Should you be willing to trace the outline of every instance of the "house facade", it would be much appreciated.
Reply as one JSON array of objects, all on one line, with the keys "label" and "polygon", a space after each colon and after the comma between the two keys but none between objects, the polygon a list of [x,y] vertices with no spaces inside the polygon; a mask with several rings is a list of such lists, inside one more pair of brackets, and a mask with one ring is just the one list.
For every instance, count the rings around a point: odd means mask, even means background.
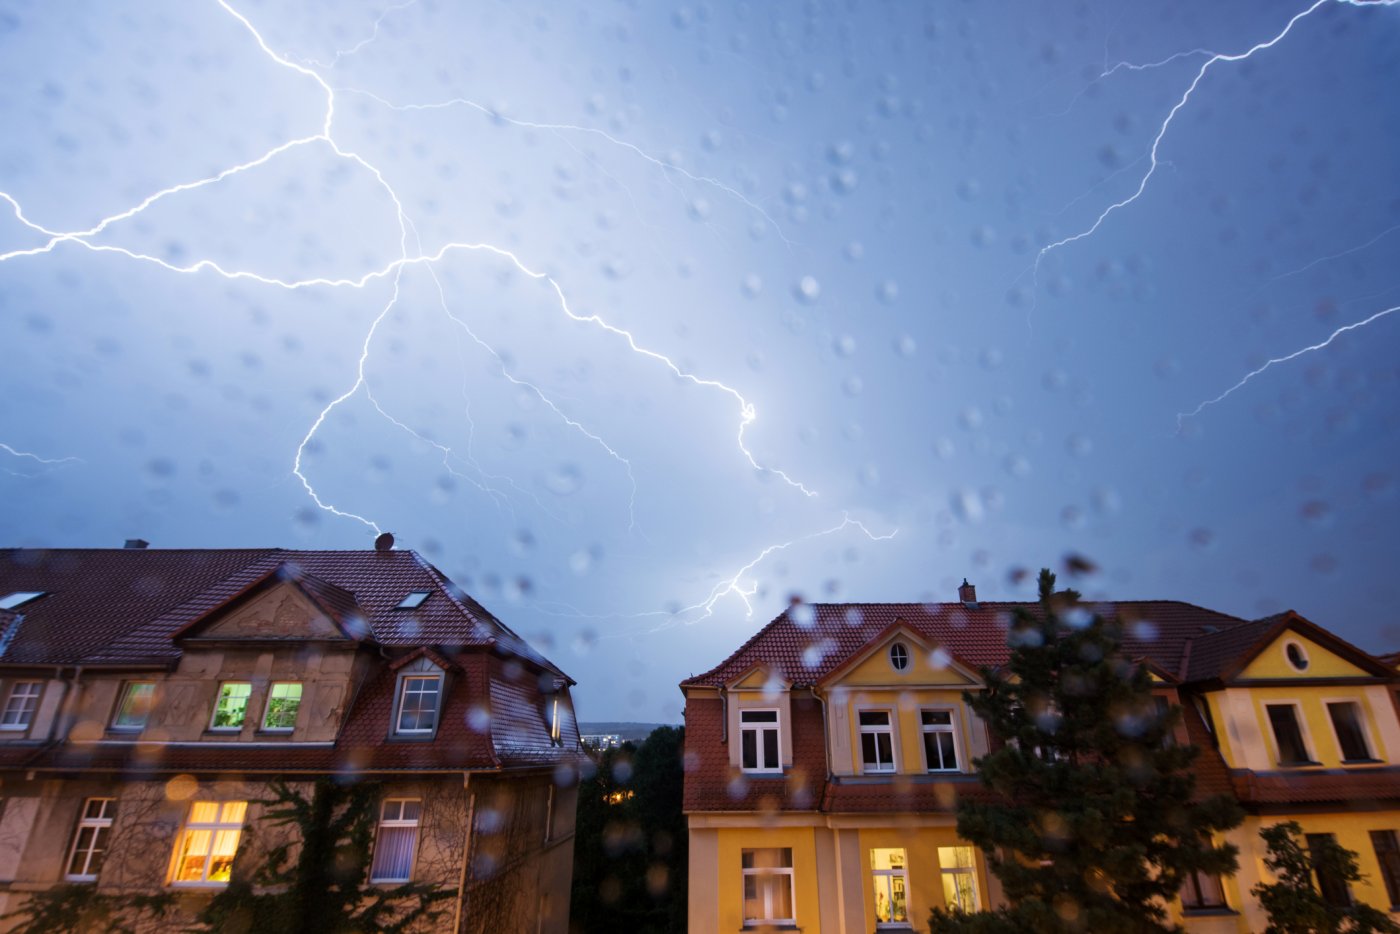
[{"label": "house facade", "polygon": [[[952,604],[795,604],[717,666],[684,682],[687,760],[685,803],[690,836],[689,931],[794,930],[817,932],[925,929],[931,908],[993,909],[1006,902],[981,853],[956,835],[957,801],[986,794],[971,764],[995,742],[962,697],[983,687],[980,671],[1007,662],[1007,628],[1018,603],[979,603],[969,584]],[[1310,835],[1326,834],[1357,853],[1364,881],[1350,886],[1334,878],[1317,880],[1326,898],[1357,900],[1400,914],[1400,682],[1395,666],[1369,655],[1292,612],[1251,622],[1176,601],[1128,601],[1093,605],[1094,610],[1122,625],[1125,654],[1148,665],[1158,698],[1184,708],[1175,741],[1198,745],[1197,794],[1233,794],[1249,817],[1226,837],[1241,849],[1235,876],[1192,878],[1168,910],[1191,932],[1259,932],[1268,923],[1249,889],[1268,877],[1259,829],[1293,819]]]},{"label": "house facade", "polygon": [[379,790],[368,885],[387,888],[414,881],[445,893],[433,930],[566,932],[579,745],[567,676],[419,555],[384,542],[375,551],[195,550],[17,550],[0,551],[0,916],[19,908],[30,894],[66,883],[113,895],[173,893],[179,919],[190,919],[239,873],[251,873],[289,831],[262,819],[275,782],[309,795],[317,779],[373,782]]}]

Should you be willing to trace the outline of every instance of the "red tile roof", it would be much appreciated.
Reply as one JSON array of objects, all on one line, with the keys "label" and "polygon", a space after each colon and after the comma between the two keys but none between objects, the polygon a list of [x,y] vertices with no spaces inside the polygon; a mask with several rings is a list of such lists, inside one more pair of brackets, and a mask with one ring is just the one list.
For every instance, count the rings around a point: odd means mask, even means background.
[{"label": "red tile roof", "polygon": [[[796,685],[816,683],[898,620],[970,665],[993,667],[1004,664],[1009,656],[1006,635],[1014,612],[1019,608],[1036,615],[1041,611],[1037,603],[981,603],[969,606],[962,603],[803,604],[783,612],[720,665],[681,684],[723,686],[760,662],[768,665]],[[1131,657],[1148,659],[1167,672],[1179,672],[1187,645],[1212,627],[1221,630],[1253,625],[1238,618],[1178,601],[1120,601],[1108,603],[1086,603],[1084,607],[1122,625],[1124,652]]]},{"label": "red tile roof", "polygon": [[1255,772],[1248,770],[1233,770],[1230,775],[1237,796],[1246,807],[1266,807],[1270,805],[1343,804],[1355,809],[1384,805],[1394,807],[1400,800],[1400,768],[1385,767],[1347,770],[1303,770],[1287,772]]},{"label": "red tile roof", "polygon": [[[174,662],[182,651],[173,636],[247,595],[283,579],[293,580],[333,621],[376,645],[374,669],[354,696],[333,744],[294,741],[154,743],[116,741],[37,744],[25,741],[0,742],[0,767],[48,771],[197,772],[462,770],[575,765],[581,753],[577,725],[570,716],[562,725],[562,742],[552,742],[547,717],[551,698],[573,682],[413,551],[108,550],[0,551],[0,594],[24,590],[45,592],[19,613],[0,616],[0,646],[7,630],[14,636],[0,653],[0,664],[14,666],[163,666]],[[396,737],[392,728],[398,667],[392,660],[428,657],[448,672],[437,731],[428,739]],[[397,608],[408,592],[428,592],[428,599],[412,611]]]}]

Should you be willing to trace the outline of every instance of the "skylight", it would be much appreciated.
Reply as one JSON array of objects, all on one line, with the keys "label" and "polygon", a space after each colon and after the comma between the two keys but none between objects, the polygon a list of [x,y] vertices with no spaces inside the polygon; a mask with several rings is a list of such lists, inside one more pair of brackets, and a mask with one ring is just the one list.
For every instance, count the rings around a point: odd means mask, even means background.
[{"label": "skylight", "polygon": [[46,592],[19,591],[11,593],[0,599],[0,609],[10,610],[14,609],[45,595]]},{"label": "skylight", "polygon": [[397,605],[396,609],[415,609],[422,605],[431,593],[427,591],[414,591],[405,596],[401,602]]}]

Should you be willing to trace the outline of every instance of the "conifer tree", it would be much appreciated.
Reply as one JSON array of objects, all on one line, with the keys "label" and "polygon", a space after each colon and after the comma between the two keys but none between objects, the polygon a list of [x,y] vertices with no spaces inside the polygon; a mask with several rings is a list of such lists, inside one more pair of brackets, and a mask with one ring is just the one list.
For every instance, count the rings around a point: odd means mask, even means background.
[{"label": "conifer tree", "polygon": [[1356,855],[1326,834],[1310,839],[1306,848],[1301,841],[1302,827],[1295,822],[1289,821],[1265,828],[1259,833],[1268,848],[1264,863],[1275,876],[1274,883],[1259,883],[1250,890],[1268,914],[1269,925],[1263,934],[1400,934],[1400,927],[1378,909],[1361,903],[1346,904],[1350,897],[1328,899],[1313,883],[1313,873],[1345,891],[1347,883],[1361,881]]},{"label": "conifer tree", "polygon": [[1212,842],[1212,835],[1238,825],[1244,816],[1236,803],[1225,795],[1197,800],[1191,766],[1198,749],[1172,741],[1172,732],[1181,715],[1180,707],[1157,705],[1150,675],[1142,664],[1122,657],[1120,629],[1080,604],[1077,592],[1054,590],[1055,577],[1047,569],[1040,574],[1040,612],[1018,611],[1007,636],[1012,651],[1005,669],[982,671],[987,689],[964,697],[1001,746],[974,763],[991,800],[961,800],[958,807],[957,833],[984,851],[991,872],[999,877],[1010,908],[973,914],[934,910],[930,923],[935,934],[1084,931],[1105,934],[1173,931],[1164,909],[1191,873],[1230,874],[1237,868],[1237,848]]}]

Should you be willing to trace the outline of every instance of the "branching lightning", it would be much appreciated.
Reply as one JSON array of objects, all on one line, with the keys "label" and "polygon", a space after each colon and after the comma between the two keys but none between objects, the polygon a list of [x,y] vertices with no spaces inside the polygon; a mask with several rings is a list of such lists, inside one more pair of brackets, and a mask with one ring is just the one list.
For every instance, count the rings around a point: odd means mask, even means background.
[{"label": "branching lightning", "polygon": [[[293,472],[315,504],[322,510],[357,521],[378,532],[380,526],[364,516],[337,508],[319,494],[302,469],[307,447],[332,411],[364,389],[377,411],[405,431],[407,426],[388,415],[368,391],[365,372],[375,332],[398,300],[400,281],[405,268],[422,265],[429,269],[453,252],[485,252],[506,260],[527,277],[549,284],[561,310],[572,321],[596,327],[624,340],[631,352],[663,364],[673,375],[700,388],[716,390],[730,396],[738,406],[740,419],[736,439],[741,453],[755,470],[769,473],[810,498],[815,492],[779,469],[760,464],[745,443],[746,430],[757,418],[756,408],[741,392],[720,381],[701,377],[680,367],[667,355],[643,346],[630,331],[612,324],[596,314],[578,314],[572,309],[562,286],[554,277],[529,267],[515,253],[490,243],[450,242],[427,254],[421,246],[411,255],[408,245],[412,225],[396,192],[380,170],[358,154],[341,148],[333,135],[337,91],[316,71],[272,50],[254,25],[226,0],[217,0],[219,6],[246,29],[263,53],[275,63],[316,82],[324,94],[326,103],[320,132],[284,142],[252,160],[238,164],[209,177],[174,185],[149,195],[134,206],[104,219],[84,231],[54,231],[27,218],[18,200],[5,192],[0,193],[21,223],[49,239],[42,245],[0,253],[0,262],[48,253],[67,242],[97,253],[114,253],[182,275],[209,271],[229,280],[246,280],[290,290],[346,287],[360,290],[376,280],[393,277],[393,296],[372,322],[361,348],[353,384],[320,411],[295,451]],[[246,269],[228,269],[210,258],[182,264],[118,245],[91,242],[114,224],[134,217],[164,198],[212,185],[266,164],[290,150],[315,144],[327,146],[336,156],[368,172],[393,203],[400,230],[400,256],[382,267],[356,276],[286,279]],[[782,236],[781,230],[769,215],[739,191],[712,178],[694,175],[681,167],[651,155],[634,145],[595,128],[510,120],[466,99],[439,105],[395,105],[376,97],[384,105],[401,109],[434,109],[447,106],[469,106],[518,126],[561,133],[569,131],[598,135],[669,173],[674,172],[694,182],[718,187],[764,217]],[[510,373],[500,355],[449,309],[438,282],[443,311],[498,362],[505,379],[532,392],[557,417],[603,449],[626,468],[633,493],[629,506],[630,528],[635,526],[636,482],[630,461],[579,421],[569,416],[537,386]],[[386,9],[376,22],[373,35],[356,46],[338,53],[337,58],[356,53],[376,37],[385,15],[410,4],[404,3]]]},{"label": "branching lightning", "polygon": [[[1210,55],[1160,125],[1151,145],[1149,167],[1131,194],[1105,208],[1088,228],[1042,247],[1033,264],[1034,280],[1038,285],[1039,269],[1044,258],[1053,251],[1089,237],[1096,233],[1112,214],[1131,205],[1142,196],[1161,163],[1159,153],[1162,142],[1179,112],[1186,106],[1212,66],[1222,62],[1233,63],[1246,60],[1258,53],[1272,48],[1288,36],[1295,25],[1329,3],[1351,6],[1400,6],[1400,0],[1315,0],[1310,6],[1292,16],[1278,33],[1238,54],[1209,53],[1201,48],[1179,53],[1159,62],[1137,65],[1119,63],[1099,76],[1098,81],[1120,69],[1139,70],[1160,67],[1180,58],[1201,54]],[[1282,357],[1271,359],[1218,396],[1202,403],[1190,413],[1177,413],[1178,431],[1185,418],[1193,417],[1209,406],[1220,402],[1272,366],[1284,363],[1327,346],[1340,335],[1365,326],[1398,310],[1399,306],[1380,311],[1363,320],[1338,328],[1325,340]],[[1391,228],[1366,243],[1330,257],[1324,257],[1288,275],[1296,274],[1317,264],[1367,247],[1395,229]]]},{"label": "branching lightning", "polygon": [[306,63],[328,70],[335,68],[342,58],[354,56],[376,40],[384,20],[393,13],[407,8],[414,5],[418,0],[403,0],[403,2],[393,4],[385,8],[375,20],[370,35],[360,41],[350,48],[336,51],[330,62],[324,63],[314,59],[306,59]]},{"label": "branching lightning", "polygon": [[1177,419],[1178,432],[1182,427],[1185,419],[1194,417],[1209,406],[1220,403],[1247,383],[1273,366],[1285,363],[1309,353],[1324,349],[1340,336],[1348,332],[1359,329],[1400,310],[1400,304],[1377,312],[1362,320],[1337,328],[1323,341],[1302,348],[1284,356],[1270,359],[1254,370],[1248,373],[1235,384],[1217,396],[1201,403],[1190,413],[1178,413]]}]

